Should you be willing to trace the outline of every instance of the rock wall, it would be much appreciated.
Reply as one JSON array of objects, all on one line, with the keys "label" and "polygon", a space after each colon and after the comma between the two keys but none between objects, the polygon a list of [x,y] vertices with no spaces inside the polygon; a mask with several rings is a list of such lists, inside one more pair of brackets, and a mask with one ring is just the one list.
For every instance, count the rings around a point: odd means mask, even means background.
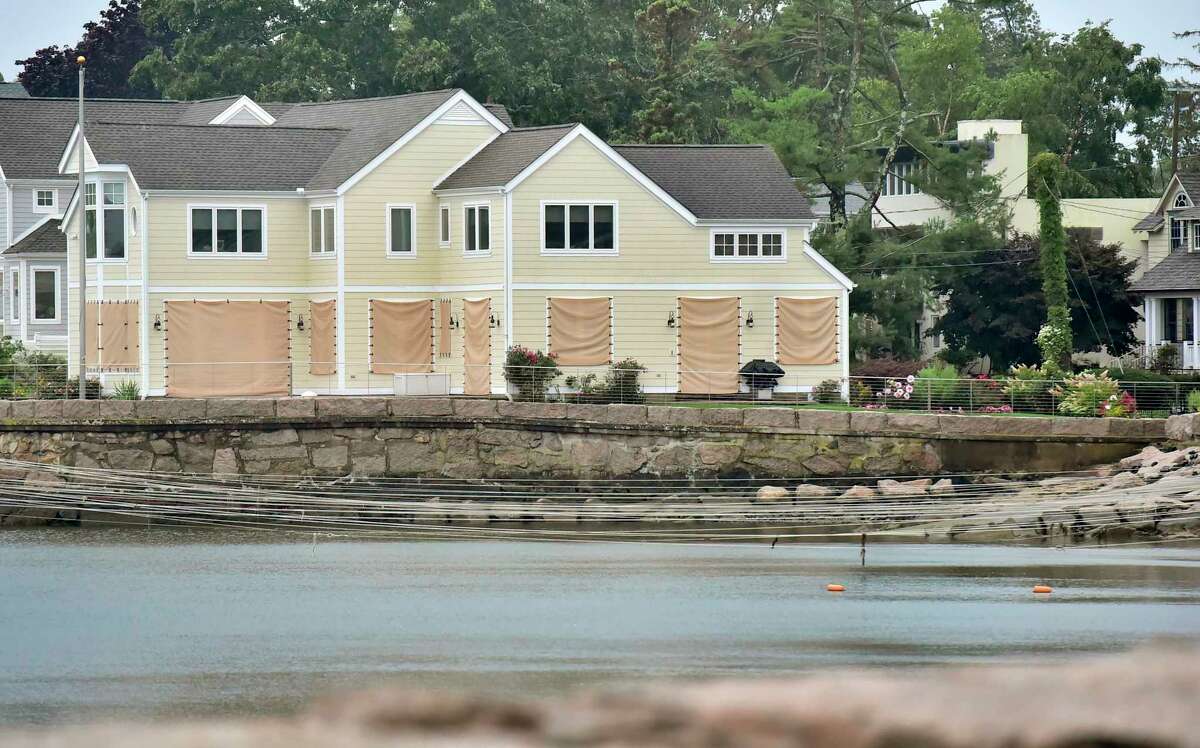
[{"label": "rock wall", "polygon": [[896,412],[846,412],[785,408],[720,408],[512,403],[494,400],[367,398],[0,402],[0,457],[83,467],[162,472],[502,478],[551,477],[581,480],[618,477],[677,478],[788,478],[934,474],[979,470],[1061,470],[1116,460],[1164,438],[1164,421],[1150,420],[953,416]]}]

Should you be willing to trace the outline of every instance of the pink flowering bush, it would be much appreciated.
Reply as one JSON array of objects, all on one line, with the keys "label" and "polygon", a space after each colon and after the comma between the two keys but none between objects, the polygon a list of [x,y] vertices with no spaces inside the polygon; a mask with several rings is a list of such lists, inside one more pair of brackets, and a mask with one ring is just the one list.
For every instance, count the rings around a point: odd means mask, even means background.
[{"label": "pink flowering bush", "polygon": [[507,351],[505,360],[504,371],[507,382],[517,388],[517,399],[531,401],[544,401],[548,385],[561,374],[554,353],[549,354],[518,346],[512,346]]}]

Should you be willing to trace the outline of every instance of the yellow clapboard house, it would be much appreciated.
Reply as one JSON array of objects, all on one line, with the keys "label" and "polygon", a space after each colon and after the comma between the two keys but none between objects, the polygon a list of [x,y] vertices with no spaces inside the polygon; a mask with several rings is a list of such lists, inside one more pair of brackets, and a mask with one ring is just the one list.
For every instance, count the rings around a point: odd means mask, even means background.
[{"label": "yellow clapboard house", "polygon": [[778,362],[787,372],[781,387],[803,392],[826,380],[846,378],[848,295],[854,284],[808,245],[816,218],[769,146],[611,146],[581,125],[515,128],[502,106],[480,103],[460,89],[363,100],[260,105],[244,97],[203,102],[153,102],[134,112],[96,106],[81,140],[74,130],[57,151],[62,178],[77,177],[78,148],[83,147],[88,190],[68,204],[62,224],[68,240],[68,334],[72,358],[78,347],[78,213],[84,209],[86,233],[89,364],[108,384],[132,378],[149,395],[193,396],[439,392],[478,394],[505,393],[504,356],[509,345],[554,352],[566,374],[600,372],[628,357],[648,368],[641,380],[647,391],[724,395],[739,390],[738,367],[756,358]]}]

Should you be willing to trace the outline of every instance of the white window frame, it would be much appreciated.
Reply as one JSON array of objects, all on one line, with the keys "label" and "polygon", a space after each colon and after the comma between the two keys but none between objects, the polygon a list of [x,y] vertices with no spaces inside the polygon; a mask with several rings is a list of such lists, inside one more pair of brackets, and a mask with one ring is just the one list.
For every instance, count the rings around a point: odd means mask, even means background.
[{"label": "white window frame", "polygon": [[1172,208],[1185,208],[1190,206],[1187,194],[1181,190],[1181,191],[1177,193],[1174,199]]},{"label": "white window frame", "polygon": [[9,285],[7,290],[9,295],[8,299],[10,310],[10,320],[14,323],[19,323],[21,319],[21,292],[20,271],[19,267],[14,267],[9,270]]},{"label": "white window frame", "polygon": [[[494,211],[490,201],[464,202],[461,215],[463,230],[461,249],[464,257],[486,257],[491,256],[495,241],[494,232]],[[476,215],[475,230],[476,250],[468,250],[468,238],[466,229],[468,213],[473,210],[477,212],[480,207],[488,209],[489,217],[488,233],[489,247],[485,250],[478,249],[480,237],[478,215]]]},{"label": "white window frame", "polygon": [[[708,254],[710,263],[776,264],[788,262],[788,236],[787,229],[783,227],[763,227],[729,226],[710,229]],[[781,235],[781,256],[762,257],[763,235]],[[717,256],[715,252],[716,238],[720,234],[734,234],[734,256]],[[738,256],[739,236],[746,234],[757,236],[758,254],[753,256]]]},{"label": "white window frame", "polygon": [[[31,293],[27,294],[27,302],[29,306],[29,318],[30,324],[47,325],[58,324],[62,322],[62,300],[60,290],[60,274],[61,270],[58,266],[48,265],[30,265],[29,270]],[[49,272],[54,274],[54,298],[55,316],[51,319],[40,319],[36,317],[36,275],[40,272]]]},{"label": "white window frame", "polygon": [[[440,203],[438,211],[438,225],[439,247],[449,247],[452,243],[452,211],[451,206],[447,203]],[[446,229],[443,236],[443,224]]]},{"label": "white window frame", "polygon": [[[197,203],[186,205],[186,255],[188,259],[198,259],[202,260],[219,259],[256,261],[267,259],[269,245],[268,240],[268,210],[266,204],[231,204]],[[238,221],[237,225],[238,247],[237,252],[217,252],[215,247],[217,226],[215,210],[236,210]],[[209,210],[214,212],[212,228],[214,235],[214,247],[212,252],[193,252],[192,214],[194,210]],[[262,253],[243,253],[242,248],[242,214],[243,210],[259,210],[262,215]]]},{"label": "white window frame", "polygon": [[[32,190],[32,212],[36,214],[56,214],[58,211],[58,189],[37,187]],[[51,203],[47,206],[43,206],[39,204],[39,193],[50,193],[51,197]]]},{"label": "white window frame", "polygon": [[[586,199],[573,199],[571,200],[544,200],[540,202],[539,213],[539,238],[540,254],[548,256],[619,256],[619,202],[614,200]],[[570,210],[572,206],[587,206],[589,210],[589,249],[570,249]],[[594,210],[595,206],[607,206],[613,209],[613,248],[595,249],[595,227]],[[562,206],[564,210],[564,244],[569,246],[563,248],[546,248],[546,208],[550,206]]]},{"label": "white window frame", "polygon": [[[326,259],[336,257],[337,253],[337,212],[335,203],[309,204],[307,217],[308,252],[310,259]],[[313,234],[312,215],[313,211],[319,211],[321,216],[321,230],[320,234],[322,251],[313,251]],[[334,248],[326,248],[324,244],[325,234],[325,219],[327,215],[326,211],[332,211],[334,218]]]},{"label": "white window frame", "polygon": [[[96,218],[95,226],[96,238],[96,257],[86,259],[87,264],[127,264],[130,252],[130,220],[129,209],[131,205],[128,186],[123,179],[100,179],[87,181],[87,185],[94,186],[96,202],[93,206]],[[123,214],[123,235],[124,256],[117,258],[109,258],[104,256],[105,211],[119,211]],[[104,202],[104,187],[108,184],[122,184],[124,203],[119,206],[106,206]],[[85,217],[89,207],[86,203],[86,186],[82,209],[85,211]],[[81,249],[86,255],[86,244],[81,242]]]},{"label": "white window frame", "polygon": [[[385,242],[384,246],[385,256],[391,259],[415,259],[417,255],[417,208],[415,203],[387,203],[385,207],[384,221],[385,225]],[[392,251],[392,227],[391,212],[396,209],[407,209],[411,211],[410,236],[411,250],[407,252]]]}]

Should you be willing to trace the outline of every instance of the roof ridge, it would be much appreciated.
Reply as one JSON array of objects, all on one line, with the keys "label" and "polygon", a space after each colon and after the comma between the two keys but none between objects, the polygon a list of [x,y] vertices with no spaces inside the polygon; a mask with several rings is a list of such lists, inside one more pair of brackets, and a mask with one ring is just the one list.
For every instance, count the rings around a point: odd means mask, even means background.
[{"label": "roof ridge", "polygon": [[635,143],[633,144],[613,144],[612,147],[617,148],[660,148],[681,149],[685,148],[704,149],[713,149],[720,148],[724,149],[753,148],[769,148],[769,144],[754,143],[756,144],[657,144]]},{"label": "roof ridge", "polygon": [[[428,91],[422,91],[382,96],[357,98],[331,100],[327,101],[307,102],[295,102],[294,106],[300,107],[319,106],[348,103],[397,99],[429,94],[448,93],[464,90],[460,88],[447,88]],[[268,103],[289,103],[287,102],[265,102]]]},{"label": "roof ridge", "polygon": [[306,127],[291,125],[221,125],[167,122],[115,122],[103,120],[97,120],[90,123],[94,125],[109,125],[129,127],[182,128],[192,128],[217,131],[224,129],[258,130],[265,131],[291,130],[298,131],[329,132],[349,132],[351,128],[327,126],[312,126]]},{"label": "roof ridge", "polygon": [[[183,104],[196,103],[191,101],[172,99],[147,99],[125,98],[85,97],[85,103],[96,102],[137,103],[162,104]],[[30,96],[28,97],[0,97],[6,99],[30,102],[78,102],[78,97],[40,97]]]},{"label": "roof ridge", "polygon": [[574,122],[570,123],[536,126],[516,127],[510,128],[509,132],[522,132],[555,129],[572,129],[581,123]]}]

